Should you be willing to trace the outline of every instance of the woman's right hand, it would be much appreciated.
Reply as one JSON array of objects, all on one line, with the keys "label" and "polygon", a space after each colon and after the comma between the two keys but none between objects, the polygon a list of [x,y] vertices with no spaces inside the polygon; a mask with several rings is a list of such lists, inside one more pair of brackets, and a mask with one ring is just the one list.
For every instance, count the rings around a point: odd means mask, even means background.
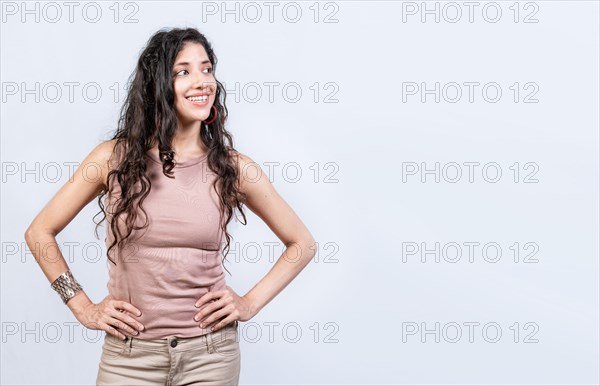
[{"label": "woman's right hand", "polygon": [[144,327],[141,323],[137,321],[132,317],[128,315],[127,311],[132,315],[141,316],[141,311],[129,303],[122,301],[112,299],[109,295],[97,304],[92,303],[84,307],[75,317],[86,327],[93,330],[103,330],[123,341],[127,337],[116,329],[117,328],[136,336]]}]

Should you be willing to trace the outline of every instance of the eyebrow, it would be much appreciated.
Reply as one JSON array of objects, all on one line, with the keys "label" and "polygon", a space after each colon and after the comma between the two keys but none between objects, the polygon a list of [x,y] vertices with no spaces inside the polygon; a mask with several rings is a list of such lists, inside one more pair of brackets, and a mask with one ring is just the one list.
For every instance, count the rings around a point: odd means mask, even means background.
[{"label": "eyebrow", "polygon": [[[175,68],[175,66],[186,65],[190,65],[190,63],[188,62],[179,62],[174,65]],[[205,64],[210,63],[210,60],[206,60],[204,61],[203,61],[199,64]]]}]

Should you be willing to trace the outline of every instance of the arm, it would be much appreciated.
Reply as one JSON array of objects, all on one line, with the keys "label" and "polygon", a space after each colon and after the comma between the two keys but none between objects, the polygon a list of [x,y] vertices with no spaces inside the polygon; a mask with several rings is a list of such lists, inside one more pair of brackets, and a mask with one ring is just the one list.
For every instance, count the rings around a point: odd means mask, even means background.
[{"label": "arm", "polygon": [[[28,246],[46,277],[51,283],[61,274],[69,269],[67,264],[59,249],[55,236],[62,231],[83,208],[96,197],[106,185],[106,179],[108,172],[108,162],[114,146],[113,141],[106,141],[97,146],[82,162],[76,170],[73,175],[48,203],[34,219],[27,229],[24,236]],[[66,303],[75,316],[86,306],[93,303],[82,289]],[[102,175],[97,176],[100,170]]]},{"label": "arm", "polygon": [[240,189],[247,195],[246,206],[264,221],[275,234],[284,244],[286,248],[274,265],[264,278],[257,283],[244,297],[249,301],[252,314],[256,314],[278,294],[299,274],[315,255],[315,240],[305,225],[293,210],[276,191],[266,175],[257,163],[245,155],[239,153],[238,163],[240,172]]}]

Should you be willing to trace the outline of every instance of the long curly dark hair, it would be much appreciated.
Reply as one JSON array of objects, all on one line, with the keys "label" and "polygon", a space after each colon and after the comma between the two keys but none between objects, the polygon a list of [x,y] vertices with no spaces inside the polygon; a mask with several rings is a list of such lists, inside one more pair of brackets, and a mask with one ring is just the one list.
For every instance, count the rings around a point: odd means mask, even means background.
[{"label": "long curly dark hair", "polygon": [[[107,194],[111,195],[114,185],[111,181],[115,179],[120,184],[121,192],[114,205],[110,227],[115,238],[107,251],[108,260],[117,265],[110,257],[110,251],[117,245],[120,250],[125,246],[134,229],[139,230],[148,226],[147,216],[142,204],[151,190],[151,182],[147,175],[145,154],[157,144],[165,176],[172,178],[174,151],[170,148],[177,126],[177,117],[175,107],[175,96],[172,72],[176,56],[187,42],[202,44],[212,65],[214,75],[218,59],[206,37],[194,28],[174,28],[169,30],[161,29],[152,36],[140,55],[136,68],[129,79],[130,83],[126,99],[121,109],[117,130],[111,140],[116,140],[112,156],[122,152],[123,156],[116,156],[120,161],[108,174],[107,185],[98,196],[98,203],[104,216],[96,226],[96,236],[98,227],[106,218],[106,211],[101,199]],[[221,229],[227,241],[223,249],[223,264],[230,248],[231,237],[227,231],[227,225],[238,208],[246,224],[246,218],[242,207],[247,197],[239,189],[238,170],[233,159],[239,153],[234,149],[232,136],[225,128],[228,111],[225,105],[226,93],[224,87],[216,78],[216,93],[211,115],[205,122],[201,122],[200,137],[202,142],[208,149],[208,167],[217,175],[212,186],[220,199]],[[135,226],[139,208],[143,212],[147,221],[140,228]],[[122,213],[126,214],[126,231],[124,237],[117,221]],[[139,192],[132,189],[136,185],[140,187]],[[215,108],[217,115],[213,120]]]}]

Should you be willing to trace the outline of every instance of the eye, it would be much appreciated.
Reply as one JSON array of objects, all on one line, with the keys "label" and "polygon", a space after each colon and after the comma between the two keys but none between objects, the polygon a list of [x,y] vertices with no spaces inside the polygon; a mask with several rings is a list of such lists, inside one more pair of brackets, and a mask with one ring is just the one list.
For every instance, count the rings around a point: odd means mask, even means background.
[{"label": "eye", "polygon": [[175,74],[176,76],[180,74],[182,71],[186,71],[187,73],[187,70],[181,70]]},{"label": "eye", "polygon": [[208,72],[208,73],[212,73],[213,71],[212,67],[208,67],[204,69],[209,71]]}]

